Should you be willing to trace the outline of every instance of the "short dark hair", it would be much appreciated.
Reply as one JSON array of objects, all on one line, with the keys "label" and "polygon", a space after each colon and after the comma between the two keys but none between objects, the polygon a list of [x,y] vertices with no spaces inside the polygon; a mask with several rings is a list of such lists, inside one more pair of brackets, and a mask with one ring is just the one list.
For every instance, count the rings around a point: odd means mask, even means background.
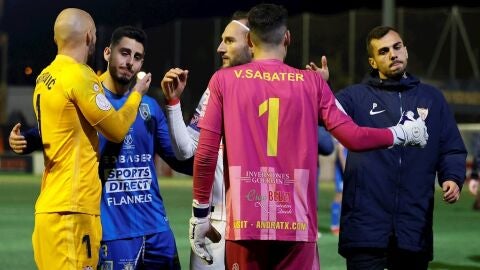
[{"label": "short dark hair", "polygon": [[248,12],[240,10],[234,12],[231,18],[231,20],[235,20],[239,21],[240,20],[246,20],[245,26],[249,27],[248,18]]},{"label": "short dark hair", "polygon": [[288,12],[283,6],[272,4],[267,4],[263,3],[255,6],[248,12],[248,21],[253,43],[263,42],[262,43],[277,45],[281,43],[284,35],[287,30],[287,24]]},{"label": "short dark hair", "polygon": [[399,34],[397,30],[395,28],[388,26],[378,26],[374,28],[368,33],[366,40],[366,45],[367,53],[369,57],[373,57],[373,54],[371,44],[371,40],[375,39],[379,39],[385,36],[388,32],[392,31],[397,33],[398,34]]},{"label": "short dark hair", "polygon": [[142,44],[144,48],[144,52],[146,52],[147,38],[147,36],[145,32],[141,29],[137,27],[126,25],[127,26],[122,26],[115,29],[112,34],[110,42],[110,47],[115,47],[119,43],[121,39],[125,37],[133,39]]},{"label": "short dark hair", "polygon": [[234,12],[231,18],[231,20],[248,20],[248,13],[246,11],[238,10]]}]

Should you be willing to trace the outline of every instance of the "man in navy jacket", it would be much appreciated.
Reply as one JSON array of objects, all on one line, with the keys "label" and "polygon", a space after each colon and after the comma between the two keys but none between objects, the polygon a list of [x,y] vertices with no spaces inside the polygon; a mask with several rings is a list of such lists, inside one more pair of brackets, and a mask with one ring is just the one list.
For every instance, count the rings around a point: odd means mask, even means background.
[{"label": "man in navy jacket", "polygon": [[443,192],[443,199],[448,203],[455,203],[459,198],[466,172],[466,150],[453,116],[445,99],[440,91],[432,86],[424,84],[406,71],[408,52],[400,36],[394,28],[380,26],[373,29],[367,36],[368,61],[373,70],[364,82],[346,88],[337,95],[338,100],[346,112],[359,126],[380,127],[388,127],[396,124],[405,112],[412,111],[415,118],[420,117],[425,120],[429,137],[426,148],[401,147],[395,146],[389,149],[364,152],[349,152],[346,162],[339,244],[339,253],[347,259],[347,269],[427,269],[429,261],[433,259],[433,243],[432,220],[434,204],[434,189],[437,177]]}]

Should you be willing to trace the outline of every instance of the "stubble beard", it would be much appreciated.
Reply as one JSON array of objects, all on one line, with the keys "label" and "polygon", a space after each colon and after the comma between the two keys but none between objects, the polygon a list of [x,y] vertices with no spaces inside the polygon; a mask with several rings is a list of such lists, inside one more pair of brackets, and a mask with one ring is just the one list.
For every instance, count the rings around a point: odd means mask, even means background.
[{"label": "stubble beard", "polygon": [[119,76],[115,68],[110,66],[109,67],[109,72],[113,79],[115,81],[120,84],[125,86],[126,85],[130,84],[133,80],[134,76],[131,77],[133,78],[128,79],[127,77],[123,77]]}]

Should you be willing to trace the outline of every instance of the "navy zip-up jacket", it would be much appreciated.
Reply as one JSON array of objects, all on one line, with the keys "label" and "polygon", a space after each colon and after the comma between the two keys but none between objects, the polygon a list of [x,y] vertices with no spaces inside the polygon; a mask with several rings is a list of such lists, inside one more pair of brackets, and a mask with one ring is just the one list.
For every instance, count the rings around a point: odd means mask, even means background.
[{"label": "navy zip-up jacket", "polygon": [[395,146],[389,149],[369,151],[360,153],[350,151],[347,157],[345,172],[339,244],[339,253],[344,257],[351,248],[387,248],[390,240],[393,236],[399,248],[415,252],[425,252],[432,260],[433,256],[433,238],[432,225],[436,176],[440,185],[447,180],[454,180],[461,189],[465,179],[466,171],[466,150],[453,115],[445,99],[440,91],[432,86],[424,84],[409,74],[398,80],[382,80],[373,73],[363,83],[351,86],[338,93],[337,99],[354,122],[361,126],[384,128],[396,125],[399,121],[403,112],[410,111],[414,112],[415,118],[419,117],[419,111],[427,109],[428,114],[425,120],[429,136],[426,147],[422,148]]}]

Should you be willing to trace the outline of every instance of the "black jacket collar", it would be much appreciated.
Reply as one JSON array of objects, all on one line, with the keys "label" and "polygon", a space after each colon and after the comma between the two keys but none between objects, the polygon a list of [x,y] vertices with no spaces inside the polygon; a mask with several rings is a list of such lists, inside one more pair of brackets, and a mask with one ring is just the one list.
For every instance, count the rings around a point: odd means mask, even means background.
[{"label": "black jacket collar", "polygon": [[399,79],[388,79],[384,80],[379,78],[377,70],[373,70],[371,73],[366,76],[362,83],[369,85],[375,88],[379,88],[383,90],[394,91],[403,91],[411,89],[417,86],[421,82],[417,78],[412,75],[407,73]]}]

